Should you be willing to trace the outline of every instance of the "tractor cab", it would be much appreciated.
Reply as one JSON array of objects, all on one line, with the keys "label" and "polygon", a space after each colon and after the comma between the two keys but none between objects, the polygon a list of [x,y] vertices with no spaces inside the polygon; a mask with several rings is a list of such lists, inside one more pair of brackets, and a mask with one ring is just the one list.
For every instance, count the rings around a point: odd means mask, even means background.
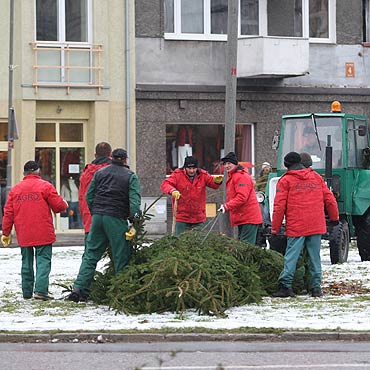
[{"label": "tractor cab", "polygon": [[356,237],[360,255],[362,260],[370,260],[370,145],[368,117],[341,112],[340,102],[332,102],[332,111],[325,113],[314,113],[287,115],[282,116],[281,136],[274,142],[278,142],[278,159],[276,173],[270,175],[267,191],[266,205],[269,209],[268,214],[272,217],[274,190],[279,177],[286,171],[283,160],[285,155],[292,151],[300,153],[308,153],[312,161],[312,168],[323,176],[325,181],[337,199],[341,223],[337,231],[327,230],[330,235],[331,257],[332,263],[343,262],[347,260],[350,237]]}]

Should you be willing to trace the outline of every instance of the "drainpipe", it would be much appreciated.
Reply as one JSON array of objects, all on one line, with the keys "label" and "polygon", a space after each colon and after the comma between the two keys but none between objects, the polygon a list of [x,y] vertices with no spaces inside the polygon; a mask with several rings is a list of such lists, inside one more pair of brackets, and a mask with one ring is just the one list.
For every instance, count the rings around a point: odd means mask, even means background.
[{"label": "drainpipe", "polygon": [[131,84],[130,71],[130,30],[129,7],[129,0],[125,0],[125,58],[126,64],[125,68],[126,76],[126,131],[126,150],[130,158],[130,146],[131,124],[130,120],[131,110],[131,93],[130,88]]}]

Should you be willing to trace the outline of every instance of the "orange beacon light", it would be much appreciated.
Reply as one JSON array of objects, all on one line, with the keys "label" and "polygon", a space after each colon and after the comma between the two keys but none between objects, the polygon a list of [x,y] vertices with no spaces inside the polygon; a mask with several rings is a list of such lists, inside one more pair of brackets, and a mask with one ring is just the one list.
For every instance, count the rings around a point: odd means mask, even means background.
[{"label": "orange beacon light", "polygon": [[333,101],[331,105],[331,111],[333,112],[340,113],[341,111],[341,105],[339,101]]}]

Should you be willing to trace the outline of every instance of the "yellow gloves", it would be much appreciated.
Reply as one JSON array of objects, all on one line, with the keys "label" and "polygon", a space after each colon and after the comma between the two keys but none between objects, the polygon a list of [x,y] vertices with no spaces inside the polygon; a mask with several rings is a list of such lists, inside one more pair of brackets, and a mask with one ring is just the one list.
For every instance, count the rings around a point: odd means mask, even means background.
[{"label": "yellow gloves", "polygon": [[11,243],[11,235],[7,236],[6,235],[2,235],[1,238],[1,243],[2,243],[4,247],[8,247]]},{"label": "yellow gloves", "polygon": [[172,191],[171,195],[177,200],[181,197],[181,195],[179,191],[175,190],[176,191]]},{"label": "yellow gloves", "polygon": [[125,233],[126,240],[132,240],[134,237],[136,233],[136,230],[132,225],[129,230]]},{"label": "yellow gloves", "polygon": [[213,179],[215,184],[221,184],[223,180],[223,175],[217,175],[216,177],[215,175]]}]

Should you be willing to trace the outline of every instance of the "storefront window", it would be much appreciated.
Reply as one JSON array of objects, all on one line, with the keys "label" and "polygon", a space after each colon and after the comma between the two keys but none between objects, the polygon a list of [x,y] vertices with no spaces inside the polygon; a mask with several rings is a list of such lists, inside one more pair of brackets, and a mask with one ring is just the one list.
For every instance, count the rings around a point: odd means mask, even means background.
[{"label": "storefront window", "polygon": [[0,122],[0,141],[7,141],[8,133],[8,126],[7,122]]},{"label": "storefront window", "polygon": [[[224,150],[224,125],[211,125],[195,124],[191,125],[182,124],[178,125],[166,125],[166,156],[167,160],[166,167],[166,173],[170,174],[174,169],[182,167],[186,156],[193,155],[198,159],[199,167],[204,169],[213,174],[218,174],[223,173],[223,166],[219,159],[225,155]],[[251,167],[252,157],[252,125],[236,125],[235,146],[235,151],[239,161],[247,167]]]}]

